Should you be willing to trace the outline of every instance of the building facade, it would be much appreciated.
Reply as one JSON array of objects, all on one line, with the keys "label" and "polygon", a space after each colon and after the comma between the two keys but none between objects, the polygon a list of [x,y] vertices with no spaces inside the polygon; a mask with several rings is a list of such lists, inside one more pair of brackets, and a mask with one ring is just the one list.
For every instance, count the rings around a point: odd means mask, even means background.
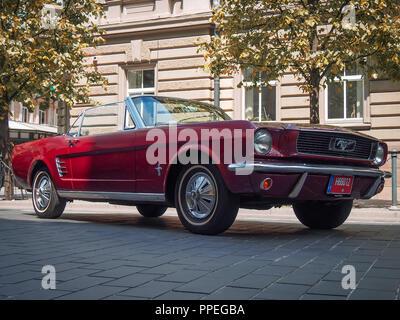
[{"label": "building facade", "polygon": [[[193,99],[214,104],[214,78],[203,69],[205,62],[202,55],[198,50],[197,43],[208,39],[214,32],[214,27],[210,22],[214,0],[106,0],[104,4],[107,17],[100,22],[106,31],[106,44],[87,50],[87,64],[96,69],[106,77],[109,83],[106,91],[101,87],[92,87],[90,93],[92,99],[102,103],[109,103],[123,100],[128,95],[153,94]],[[367,79],[355,68],[348,68],[343,76],[344,82],[330,84],[320,92],[320,111],[321,123],[351,128],[384,140],[389,144],[389,149],[400,149],[400,84],[384,79]],[[299,79],[288,73],[265,88],[249,90],[236,87],[245,74],[240,73],[232,77],[220,77],[220,106],[234,119],[246,119],[258,121],[309,122],[309,98],[297,86]],[[391,180],[387,180],[384,192],[376,197],[390,200],[391,190]],[[71,122],[87,106],[77,105],[71,112]],[[391,170],[390,158],[384,169]]]},{"label": "building facade", "polygon": [[29,109],[19,102],[12,101],[10,105],[9,128],[10,141],[15,145],[21,143],[56,135],[58,132],[57,126],[59,122],[59,116],[57,110],[58,109],[57,102],[50,104],[50,107],[46,110],[41,110],[39,107],[39,102],[38,100],[35,107],[30,113]]}]

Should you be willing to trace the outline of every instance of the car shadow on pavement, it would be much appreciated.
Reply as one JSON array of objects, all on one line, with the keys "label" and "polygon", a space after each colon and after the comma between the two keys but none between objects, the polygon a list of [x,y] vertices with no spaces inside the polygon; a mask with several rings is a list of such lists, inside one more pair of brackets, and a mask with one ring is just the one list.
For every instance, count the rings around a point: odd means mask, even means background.
[{"label": "car shadow on pavement", "polygon": [[102,224],[134,226],[143,227],[157,228],[162,229],[183,229],[183,226],[181,226],[179,220],[172,217],[152,218],[146,218],[138,215],[130,214],[117,214],[113,213],[109,214],[94,214],[66,213],[61,216],[58,220],[70,220],[84,222],[102,223]]},{"label": "car shadow on pavement", "polygon": [[[289,222],[246,221],[237,219],[233,225],[226,231],[218,236],[240,237],[238,238],[251,236],[264,237],[270,238],[279,235],[281,236],[286,235],[317,235],[321,236],[326,235],[334,235],[346,237],[346,235],[350,235],[354,233],[349,229],[321,230],[312,230],[305,227],[299,223]],[[58,220],[65,220],[115,225],[120,225],[134,227],[142,227],[154,229],[179,231],[188,232],[180,222],[178,217],[170,216],[166,216],[155,218],[146,218],[139,215],[131,214],[102,214],[68,213],[61,216]]]}]

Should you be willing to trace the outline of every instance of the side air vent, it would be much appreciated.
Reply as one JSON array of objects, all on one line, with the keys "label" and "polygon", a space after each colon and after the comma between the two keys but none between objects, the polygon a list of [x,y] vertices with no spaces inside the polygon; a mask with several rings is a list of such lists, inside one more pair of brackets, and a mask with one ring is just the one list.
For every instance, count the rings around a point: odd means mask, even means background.
[{"label": "side air vent", "polygon": [[63,161],[58,158],[56,158],[56,165],[59,176],[60,177],[62,177],[68,173],[67,170],[66,166],[65,165],[65,161]]}]

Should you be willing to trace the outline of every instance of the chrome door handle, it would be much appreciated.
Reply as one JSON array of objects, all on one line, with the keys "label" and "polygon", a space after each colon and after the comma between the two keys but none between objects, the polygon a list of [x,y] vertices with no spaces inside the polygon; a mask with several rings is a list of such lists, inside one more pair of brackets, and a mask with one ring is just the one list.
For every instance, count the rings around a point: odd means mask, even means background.
[{"label": "chrome door handle", "polygon": [[69,147],[72,147],[79,142],[79,139],[70,139],[69,141],[68,139]]}]

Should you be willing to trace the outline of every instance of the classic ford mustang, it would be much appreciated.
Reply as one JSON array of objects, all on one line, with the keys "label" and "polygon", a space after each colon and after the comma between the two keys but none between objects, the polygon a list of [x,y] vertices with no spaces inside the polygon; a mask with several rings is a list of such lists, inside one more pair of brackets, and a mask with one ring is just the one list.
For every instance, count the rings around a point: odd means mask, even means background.
[{"label": "classic ford mustang", "polygon": [[387,155],[387,145],[375,138],[345,129],[328,126],[286,124],[282,123],[258,123],[231,120],[222,109],[200,102],[167,97],[151,96],[134,96],[117,103],[86,108],[75,121],[67,134],[17,145],[12,152],[12,167],[18,182],[32,193],[34,211],[42,218],[57,218],[63,213],[67,201],[78,199],[136,206],[139,213],[146,217],[157,217],[162,215],[168,207],[176,207],[180,221],[191,232],[205,234],[218,234],[229,228],[235,220],[239,207],[266,210],[274,206],[292,205],[296,216],[305,225],[311,228],[331,229],[341,225],[348,217],[352,208],[353,199],[368,199],[382,191],[385,178],[391,174],[378,169],[385,163]]}]

